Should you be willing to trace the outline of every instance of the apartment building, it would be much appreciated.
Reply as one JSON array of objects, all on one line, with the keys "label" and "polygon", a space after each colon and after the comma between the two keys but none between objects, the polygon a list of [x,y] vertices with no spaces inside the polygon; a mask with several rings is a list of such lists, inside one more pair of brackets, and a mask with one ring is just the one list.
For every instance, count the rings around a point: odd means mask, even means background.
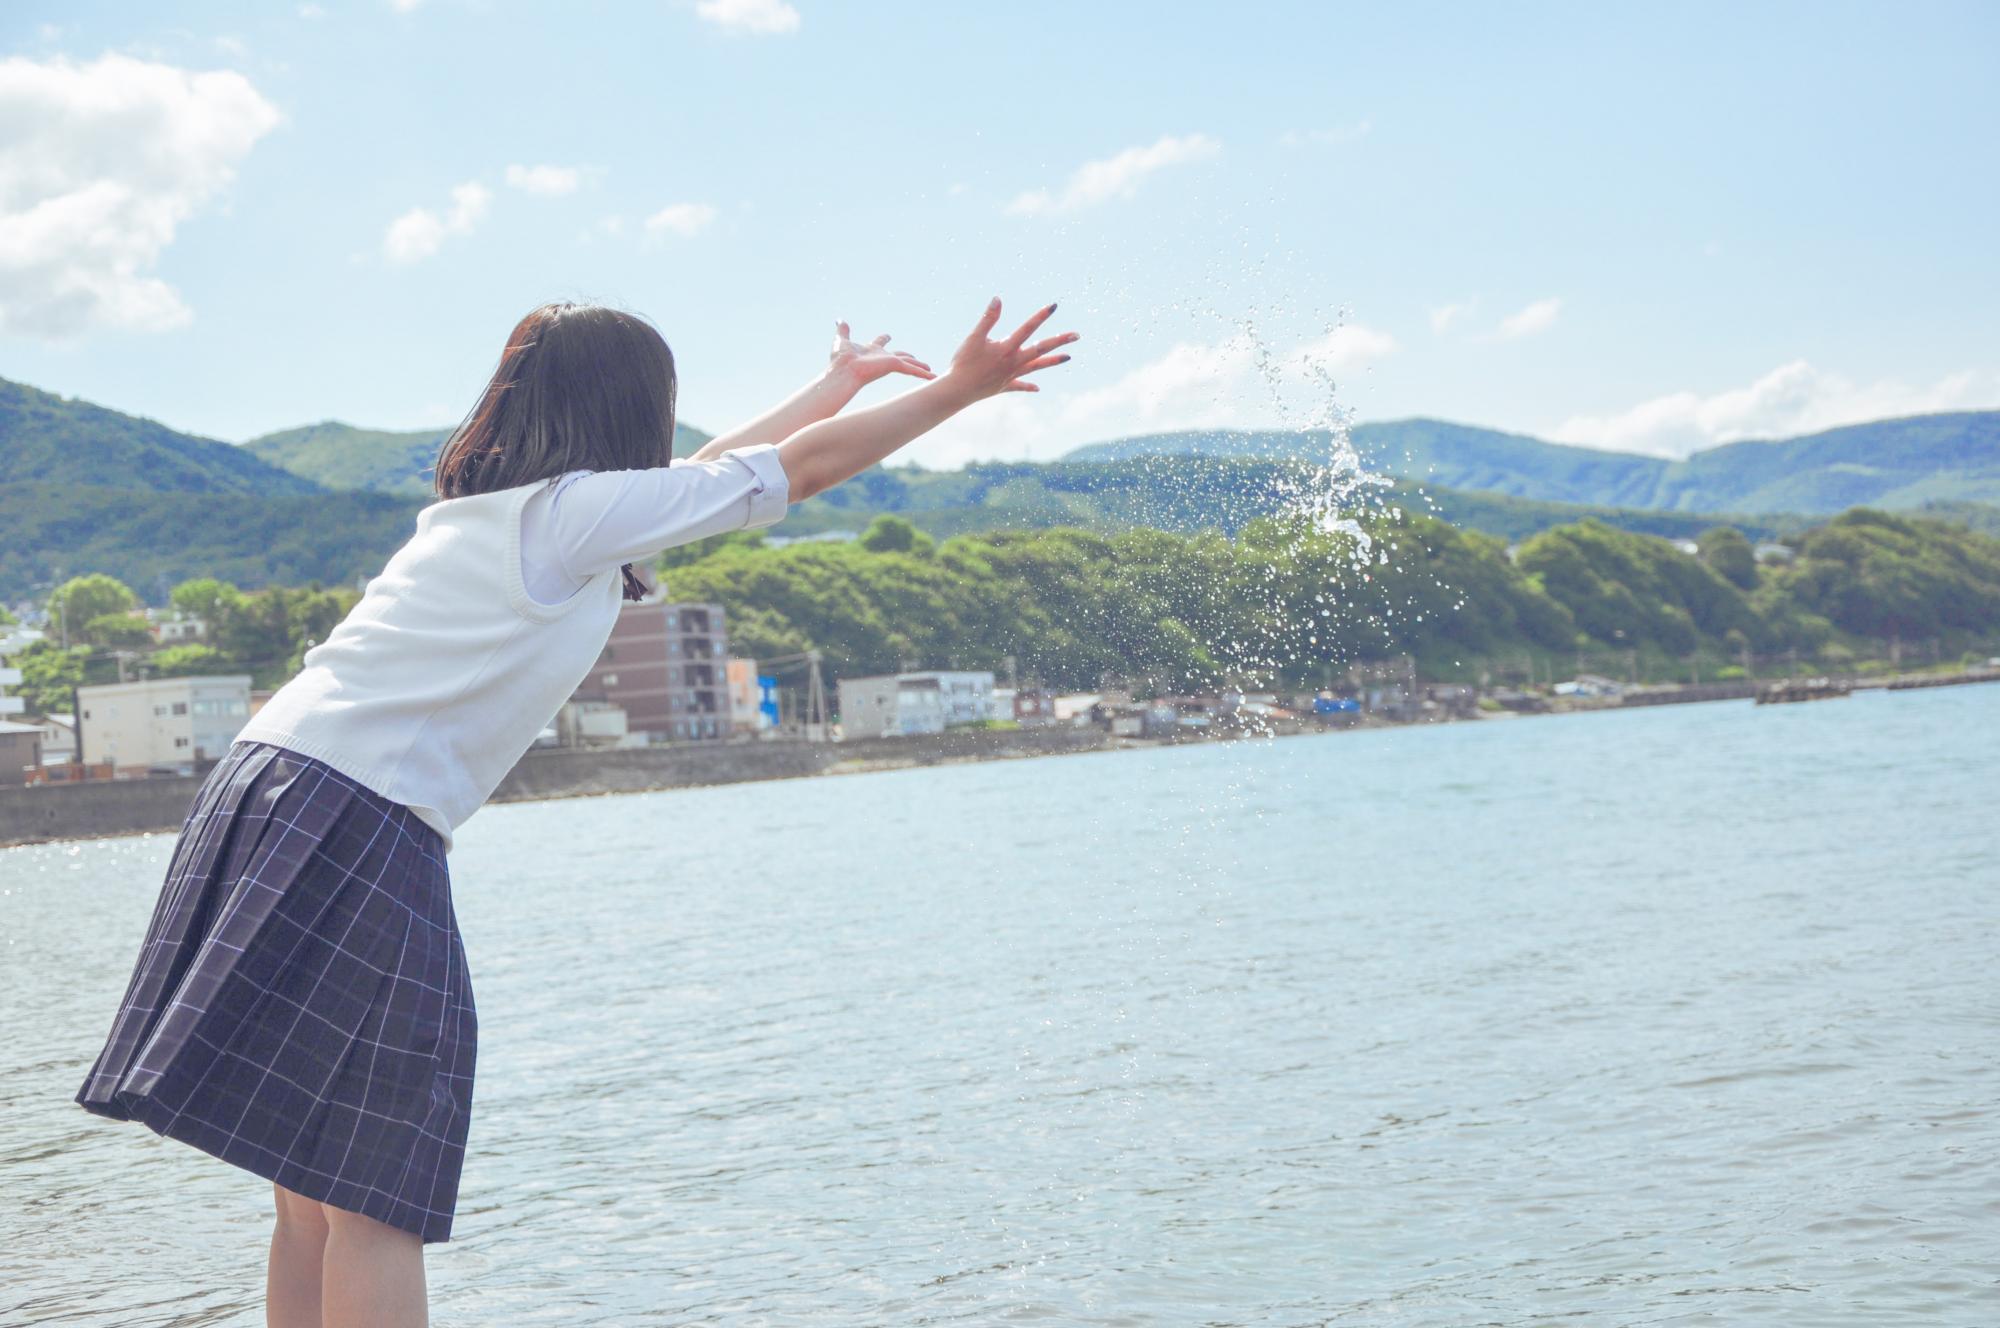
[{"label": "apartment building", "polygon": [[658,740],[697,740],[727,737],[731,723],[726,672],[727,642],[723,608],[715,604],[651,601],[625,604],[599,659],[573,694],[573,699],[610,701],[625,712],[630,733],[648,733]]},{"label": "apartment building", "polygon": [[173,769],[192,774],[196,762],[220,759],[249,718],[250,674],[156,678],[122,683],[79,686],[77,727],[85,761],[112,764],[119,775],[142,775],[153,769]]}]

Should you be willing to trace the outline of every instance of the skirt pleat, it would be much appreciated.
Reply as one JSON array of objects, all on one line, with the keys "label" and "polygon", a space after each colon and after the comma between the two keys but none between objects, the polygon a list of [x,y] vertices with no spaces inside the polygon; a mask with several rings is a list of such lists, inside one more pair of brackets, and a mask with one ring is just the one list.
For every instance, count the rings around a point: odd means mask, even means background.
[{"label": "skirt pleat", "polygon": [[141,1123],[316,1200],[416,1233],[426,1242],[449,1239],[469,1119],[478,1026],[440,838],[421,818],[321,761],[270,743],[236,742],[204,781],[184,822],[140,955],[107,1042],[75,1099],[94,1114]]}]

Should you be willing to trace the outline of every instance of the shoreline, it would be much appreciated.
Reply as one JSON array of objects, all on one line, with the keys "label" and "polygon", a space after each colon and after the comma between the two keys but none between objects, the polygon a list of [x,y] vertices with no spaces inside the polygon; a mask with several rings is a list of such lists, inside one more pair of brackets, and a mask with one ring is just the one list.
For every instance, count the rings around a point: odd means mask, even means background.
[{"label": "shoreline", "polygon": [[[1367,714],[1341,722],[1290,719],[1259,725],[1219,725],[1152,738],[1121,736],[1095,726],[957,730],[931,735],[818,743],[784,740],[668,744],[622,749],[530,749],[489,797],[489,804],[588,797],[1074,754],[1149,749],[1196,744],[1555,715],[1615,712],[1661,705],[1754,699],[1756,684],[1690,686],[1613,698],[1540,698],[1535,708],[1480,711],[1461,716],[1441,712],[1399,721]],[[0,789],[0,848],[177,831],[206,775],[202,774]],[[1855,681],[1856,688],[1899,690],[2000,680],[2000,674],[1971,674],[1940,678],[1917,675]]]}]

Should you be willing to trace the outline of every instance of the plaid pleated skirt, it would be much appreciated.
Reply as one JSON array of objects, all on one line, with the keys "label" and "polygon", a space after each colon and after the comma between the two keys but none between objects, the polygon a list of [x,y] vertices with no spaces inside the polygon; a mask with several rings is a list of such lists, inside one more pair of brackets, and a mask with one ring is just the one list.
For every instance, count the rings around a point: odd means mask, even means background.
[{"label": "plaid pleated skirt", "polygon": [[467,1134],[475,1065],[476,1017],[441,839],[417,814],[314,758],[269,743],[235,742],[206,778],[185,820],[136,966],[110,1034],[75,1100],[94,1114],[143,1124],[303,1195],[417,1234],[425,1243],[449,1240]]}]

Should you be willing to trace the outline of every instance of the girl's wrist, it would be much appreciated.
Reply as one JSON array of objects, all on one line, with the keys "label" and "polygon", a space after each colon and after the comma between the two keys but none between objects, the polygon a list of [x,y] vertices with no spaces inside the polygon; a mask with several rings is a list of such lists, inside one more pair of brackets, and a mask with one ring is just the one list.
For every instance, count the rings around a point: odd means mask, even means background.
[{"label": "girl's wrist", "polygon": [[981,399],[982,394],[961,375],[953,370],[949,370],[925,386],[952,404],[953,412],[963,409]]}]

